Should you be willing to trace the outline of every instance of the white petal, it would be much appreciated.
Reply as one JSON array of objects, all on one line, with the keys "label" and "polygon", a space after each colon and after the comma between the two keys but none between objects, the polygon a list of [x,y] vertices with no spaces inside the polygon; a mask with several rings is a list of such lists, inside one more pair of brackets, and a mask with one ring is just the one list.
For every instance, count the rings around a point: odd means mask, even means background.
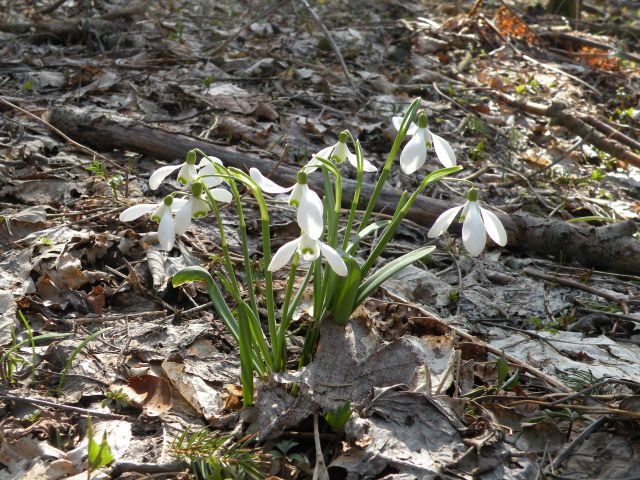
[{"label": "white petal", "polygon": [[[414,136],[418,128],[417,123],[416,125],[413,121],[409,127],[407,131],[406,136]],[[403,117],[392,117],[392,122],[395,128],[399,131],[402,123]]]},{"label": "white petal", "polygon": [[129,207],[120,214],[119,219],[121,221],[130,221],[138,218],[145,214],[150,213],[154,211],[158,208],[158,204],[140,204]]},{"label": "white petal", "polygon": [[153,172],[149,179],[149,185],[152,190],[157,189],[165,178],[174,171],[182,167],[182,164],[178,165],[172,165],[161,167]]},{"label": "white petal", "polygon": [[223,162],[218,158],[213,156],[208,156],[206,157],[202,157],[201,161],[198,163],[197,168],[199,169],[204,167],[207,165],[211,166],[212,162],[223,166]]},{"label": "white petal", "polygon": [[348,272],[346,265],[342,259],[338,252],[328,245],[327,245],[319,241],[319,247],[321,251],[323,256],[327,261],[330,266],[338,276],[347,276]]},{"label": "white petal", "polygon": [[308,262],[316,260],[320,255],[320,251],[319,246],[321,242],[317,240],[310,237],[303,232],[300,238],[300,242],[298,246],[298,251],[304,261],[308,261]]},{"label": "white petal", "polygon": [[507,242],[507,234],[501,222],[497,216],[492,212],[484,208],[480,208],[480,209],[486,230],[491,239],[497,244],[501,246],[505,246]]},{"label": "white petal", "polygon": [[210,192],[212,196],[216,201],[224,203],[229,203],[231,202],[233,198],[232,194],[228,191],[222,188],[215,188],[210,190]]},{"label": "white petal", "polygon": [[425,164],[427,152],[425,134],[427,129],[419,129],[417,133],[413,137],[404,148],[401,154],[400,163],[402,171],[406,174],[412,174]]},{"label": "white petal", "polygon": [[204,183],[208,188],[212,188],[222,183],[223,179],[217,172],[214,167],[211,163],[207,162],[206,164],[201,167],[198,173],[200,177]]},{"label": "white petal", "polygon": [[268,271],[274,271],[278,270],[288,263],[292,257],[296,250],[301,239],[298,238],[285,244],[274,254],[268,267]]},{"label": "white petal", "polygon": [[443,212],[436,220],[432,226],[428,233],[428,238],[435,238],[443,234],[447,230],[454,219],[463,206],[458,206],[449,209]]},{"label": "white petal", "polygon": [[333,149],[332,159],[337,163],[343,163],[345,160],[351,153],[348,148],[346,143],[342,143],[338,142],[338,143],[334,145],[334,151]]},{"label": "white petal", "polygon": [[314,239],[319,239],[323,232],[324,227],[323,220],[323,202],[315,192],[304,185],[305,189],[304,193],[297,210],[297,222],[303,232],[310,237]]},{"label": "white petal", "polygon": [[189,163],[184,163],[178,173],[178,182],[185,184],[195,181],[198,177],[198,173],[195,165],[187,164]]},{"label": "white petal", "polygon": [[175,241],[175,227],[171,210],[167,208],[164,211],[161,218],[158,231],[158,238],[160,245],[164,250],[168,251],[172,249]]},{"label": "white petal", "polygon": [[324,148],[312,156],[311,160],[303,167],[304,173],[311,173],[315,171],[320,168],[322,164],[317,158],[318,157],[322,158],[326,160],[330,160],[329,156],[330,156],[334,146],[330,146]]},{"label": "white petal", "polygon": [[[365,159],[363,159],[363,171],[366,172],[375,172],[378,170],[377,169],[372,163]],[[349,153],[347,157],[348,160],[351,165],[357,169],[357,157],[355,154]]]},{"label": "white petal", "polygon": [[[210,210],[210,206],[205,196],[204,195],[199,198],[194,197],[190,200],[192,201],[191,206],[191,215],[193,218],[197,218],[205,216]],[[223,190],[221,189],[215,189],[218,190]]]},{"label": "white petal", "polygon": [[175,234],[181,235],[185,233],[189,228],[191,224],[193,204],[193,199],[190,197],[189,201],[185,202],[182,207],[178,209],[175,215]]},{"label": "white petal", "polygon": [[462,234],[463,244],[471,256],[478,256],[482,252],[486,244],[486,231],[477,202],[470,202],[468,213],[463,223]]},{"label": "white petal", "polygon": [[273,194],[283,193],[291,191],[294,187],[290,187],[286,188],[278,185],[263,175],[258,169],[254,168],[250,168],[250,176],[262,191]]},{"label": "white petal", "polygon": [[430,132],[429,132],[437,156],[441,164],[442,164],[446,167],[451,167],[456,165],[456,159],[455,154],[452,148],[446,140],[439,136]]}]

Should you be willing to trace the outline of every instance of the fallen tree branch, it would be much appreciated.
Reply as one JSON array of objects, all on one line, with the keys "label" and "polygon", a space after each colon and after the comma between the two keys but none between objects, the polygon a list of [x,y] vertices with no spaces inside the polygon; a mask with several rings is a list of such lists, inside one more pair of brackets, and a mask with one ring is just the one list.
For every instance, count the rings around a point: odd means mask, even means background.
[{"label": "fallen tree branch", "polygon": [[[589,143],[612,156],[640,168],[640,156],[616,141],[612,141],[593,129],[602,130],[606,134],[622,142],[626,141],[627,137],[620,133],[613,135],[612,129],[602,122],[577,114],[566,105],[559,102],[553,102],[549,105],[542,104],[519,99],[514,96],[493,89],[496,96],[509,105],[531,114],[547,117],[551,119],[552,124],[563,126],[574,134],[584,138],[588,137]],[[636,142],[632,140],[630,146],[634,146]]]},{"label": "fallen tree branch", "polygon": [[[189,149],[198,148],[213,156],[220,158],[225,164],[246,170],[253,167],[267,173],[276,164],[272,160],[246,154],[199,139],[149,126],[103,110],[68,107],[51,108],[47,116],[49,122],[67,135],[97,148],[106,150],[117,149],[139,152],[162,160],[171,161],[184,157]],[[559,256],[565,259],[575,259],[583,265],[609,271],[636,273],[640,270],[640,242],[632,236],[637,231],[637,221],[628,221],[600,227],[583,227],[556,220],[545,219],[523,214],[508,215],[498,214],[508,232],[508,247],[536,254]],[[407,217],[420,225],[430,225],[445,210],[454,206],[449,202],[420,196],[416,200]],[[402,193],[396,189],[384,188],[374,209],[379,212],[390,212],[394,210]],[[295,184],[297,169],[281,165],[271,178],[278,183]],[[343,178],[343,199],[345,206],[349,207],[355,188],[355,182]],[[322,191],[322,178],[310,176],[309,180],[312,187]],[[373,191],[372,185],[364,184],[361,195],[362,199],[370,198]],[[460,224],[454,224],[453,229],[460,229]]]}]

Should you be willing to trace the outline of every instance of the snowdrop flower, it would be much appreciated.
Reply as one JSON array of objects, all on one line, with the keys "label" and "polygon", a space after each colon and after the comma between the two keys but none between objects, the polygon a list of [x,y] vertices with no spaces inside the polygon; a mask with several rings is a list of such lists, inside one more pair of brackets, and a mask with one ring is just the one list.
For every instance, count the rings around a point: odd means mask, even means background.
[{"label": "snowdrop flower", "polygon": [[[410,125],[407,131],[407,135],[414,136],[405,146],[401,153],[400,160],[401,169],[406,174],[412,174],[425,164],[427,153],[427,145],[433,146],[439,161],[446,167],[451,167],[456,165],[456,161],[455,154],[448,142],[441,137],[432,133],[427,127],[427,115],[422,111],[418,114],[417,124]],[[398,131],[402,122],[402,117],[393,117],[392,122]]]},{"label": "snowdrop flower", "polygon": [[249,172],[251,177],[261,190],[267,193],[275,194],[291,192],[289,198],[289,204],[297,208],[297,221],[302,230],[313,238],[319,238],[323,230],[323,206],[322,201],[318,195],[307,186],[307,175],[302,171],[298,172],[296,184],[290,187],[283,187],[263,176],[259,170],[255,168],[251,168]]},{"label": "snowdrop flower", "polygon": [[478,197],[478,190],[472,187],[467,194],[468,201],[463,205],[451,208],[442,213],[434,223],[428,233],[428,238],[434,238],[439,236],[446,231],[460,210],[462,210],[461,221],[463,221],[462,234],[463,244],[471,256],[478,256],[482,252],[486,244],[486,235],[488,234],[495,243],[501,246],[505,246],[507,242],[507,234],[502,224],[497,216],[492,212],[479,206]]},{"label": "snowdrop flower", "polygon": [[[210,211],[210,205],[206,194],[203,188],[207,188],[203,183],[197,182],[191,186],[191,194],[176,211],[175,220],[175,231],[177,235],[182,235],[187,231],[191,224],[191,219],[203,217]],[[224,189],[220,188],[214,188],[209,190],[213,199],[219,202],[228,203],[232,202],[232,197],[231,193]]]},{"label": "snowdrop flower", "polygon": [[[343,163],[346,159],[355,168],[357,169],[357,157],[355,154],[351,153],[347,145],[348,137],[348,131],[342,131],[339,135],[339,142],[323,149],[315,154],[305,167],[305,171],[308,173],[314,171],[321,166],[321,164],[316,157],[320,157],[328,160],[332,160],[339,164]],[[363,159],[363,172],[374,172],[378,170],[373,164],[365,159]]]},{"label": "snowdrop flower", "polygon": [[165,178],[175,171],[179,169],[178,176],[178,182],[185,185],[195,181],[201,176],[206,185],[211,188],[222,183],[222,178],[218,175],[212,163],[223,164],[217,157],[203,157],[198,165],[196,165],[197,156],[195,150],[188,151],[185,163],[177,165],[168,165],[155,170],[149,179],[149,185],[152,190],[157,189]]},{"label": "snowdrop flower", "polygon": [[169,194],[160,204],[139,204],[128,208],[120,214],[119,219],[124,222],[134,220],[148,213],[152,213],[151,219],[159,223],[158,234],[158,238],[161,248],[168,251],[172,249],[175,241],[176,227],[173,216],[173,212],[182,206],[185,201],[182,199],[175,199]]},{"label": "snowdrop flower", "polygon": [[274,255],[268,267],[268,271],[275,271],[286,265],[297,251],[304,261],[314,261],[321,255],[326,259],[329,265],[335,272],[338,276],[347,276],[348,272],[346,265],[336,250],[319,240],[308,235],[303,231],[300,237],[283,245]]}]

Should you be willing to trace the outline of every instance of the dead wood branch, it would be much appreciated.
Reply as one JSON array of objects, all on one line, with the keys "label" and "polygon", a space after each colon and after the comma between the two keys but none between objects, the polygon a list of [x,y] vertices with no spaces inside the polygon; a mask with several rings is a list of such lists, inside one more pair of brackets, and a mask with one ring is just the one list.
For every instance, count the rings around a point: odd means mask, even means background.
[{"label": "dead wood branch", "polygon": [[[577,114],[566,105],[559,102],[553,102],[549,105],[521,100],[509,94],[494,90],[494,94],[509,105],[528,113],[550,118],[552,124],[562,126],[584,139],[594,146],[616,158],[635,166],[640,167],[640,156],[618,142],[628,143],[632,149],[638,143],[600,121],[582,114]],[[617,141],[612,141],[600,132],[601,131]]]},{"label": "dead wood branch", "polygon": [[[100,149],[110,150],[115,149],[134,151],[167,161],[174,161],[184,157],[187,151],[196,147],[213,156],[219,157],[225,164],[246,170],[253,167],[268,173],[276,163],[272,160],[249,155],[199,139],[149,126],[103,110],[60,107],[49,110],[48,121],[69,136]],[[523,214],[509,215],[499,214],[509,236],[508,246],[539,255],[552,255],[575,259],[583,265],[609,271],[636,273],[640,270],[640,242],[631,236],[636,232],[637,222],[629,221],[601,227],[583,227],[555,220],[543,219]],[[449,202],[419,196],[410,212],[408,218],[422,225],[430,225],[445,210],[454,206]],[[391,213],[395,208],[402,194],[397,189],[385,188],[378,200],[375,211]],[[291,184],[295,182],[297,170],[287,166],[280,166],[271,178],[278,183]],[[349,207],[355,188],[355,182],[343,178],[343,196],[345,205]],[[319,190],[323,188],[321,176],[312,177],[309,181],[313,187]],[[361,199],[370,198],[373,191],[372,185],[364,184]]]}]

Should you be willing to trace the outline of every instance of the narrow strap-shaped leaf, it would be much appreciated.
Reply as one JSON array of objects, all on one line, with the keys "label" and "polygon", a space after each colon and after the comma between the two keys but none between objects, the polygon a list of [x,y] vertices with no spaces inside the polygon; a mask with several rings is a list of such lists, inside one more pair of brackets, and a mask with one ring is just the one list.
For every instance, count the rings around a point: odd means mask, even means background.
[{"label": "narrow strap-shaped leaf", "polygon": [[435,246],[426,246],[406,254],[396,259],[382,267],[370,276],[359,288],[357,297],[354,303],[354,309],[359,305],[377,288],[386,280],[399,271],[414,262],[420,259],[435,250]]},{"label": "narrow strap-shaped leaf", "polygon": [[345,325],[354,309],[354,303],[357,297],[359,287],[361,278],[360,268],[358,262],[351,257],[343,257],[348,269],[348,275],[345,277],[338,277],[336,281],[331,301],[331,315],[334,323],[338,325]]}]

